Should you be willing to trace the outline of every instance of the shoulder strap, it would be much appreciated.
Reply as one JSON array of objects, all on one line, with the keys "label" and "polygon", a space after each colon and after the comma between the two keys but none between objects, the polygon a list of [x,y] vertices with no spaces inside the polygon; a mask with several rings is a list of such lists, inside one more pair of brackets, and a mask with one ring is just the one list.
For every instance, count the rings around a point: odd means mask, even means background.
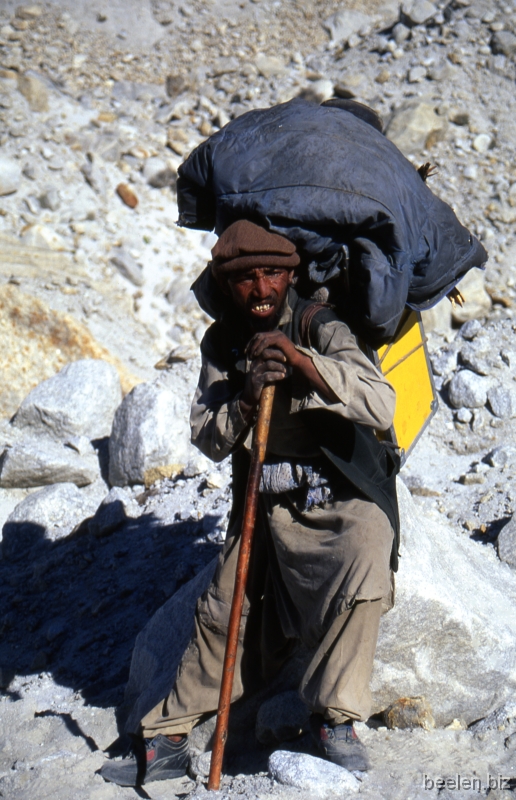
[{"label": "shoulder strap", "polygon": [[[314,333],[314,328],[312,324],[317,314],[319,318],[316,322],[323,323],[339,319],[338,315],[335,313],[333,305],[326,303],[315,302],[307,306],[303,311],[300,318],[299,327],[299,339],[302,346],[311,347],[311,337]],[[324,315],[320,314],[323,310],[327,311]]]}]

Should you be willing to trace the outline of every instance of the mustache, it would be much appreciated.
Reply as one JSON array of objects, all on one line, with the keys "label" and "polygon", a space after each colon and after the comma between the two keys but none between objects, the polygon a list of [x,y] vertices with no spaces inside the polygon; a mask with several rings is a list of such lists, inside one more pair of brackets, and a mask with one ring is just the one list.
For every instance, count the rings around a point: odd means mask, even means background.
[{"label": "mustache", "polygon": [[268,304],[272,304],[274,305],[278,297],[274,295],[270,295],[265,298],[261,298],[258,300],[254,299],[250,299],[248,304],[252,307],[259,305]]}]

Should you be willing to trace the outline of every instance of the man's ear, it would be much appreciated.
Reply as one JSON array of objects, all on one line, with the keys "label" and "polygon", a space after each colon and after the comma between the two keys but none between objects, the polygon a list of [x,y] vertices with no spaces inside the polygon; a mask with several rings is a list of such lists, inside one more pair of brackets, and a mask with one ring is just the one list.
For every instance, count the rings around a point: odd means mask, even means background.
[{"label": "man's ear", "polygon": [[295,271],[294,269],[288,271],[288,284],[289,286],[292,285],[294,279]]}]

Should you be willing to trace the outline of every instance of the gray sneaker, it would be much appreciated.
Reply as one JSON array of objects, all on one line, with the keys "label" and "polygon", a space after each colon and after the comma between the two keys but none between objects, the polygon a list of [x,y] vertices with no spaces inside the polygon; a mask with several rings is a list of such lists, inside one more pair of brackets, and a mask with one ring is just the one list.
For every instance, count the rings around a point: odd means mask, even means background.
[{"label": "gray sneaker", "polygon": [[110,760],[103,764],[100,770],[100,775],[106,780],[121,786],[139,786],[154,781],[181,777],[186,774],[190,760],[188,744],[188,740],[186,736],[178,743],[169,740],[166,736],[159,734],[151,740],[134,737],[134,741],[131,754],[119,760]]},{"label": "gray sneaker", "polygon": [[334,726],[329,725],[322,716],[313,714],[310,719],[312,737],[317,746],[324,754],[328,760],[351,771],[367,771],[370,767],[367,751],[355,732],[352,721]]}]

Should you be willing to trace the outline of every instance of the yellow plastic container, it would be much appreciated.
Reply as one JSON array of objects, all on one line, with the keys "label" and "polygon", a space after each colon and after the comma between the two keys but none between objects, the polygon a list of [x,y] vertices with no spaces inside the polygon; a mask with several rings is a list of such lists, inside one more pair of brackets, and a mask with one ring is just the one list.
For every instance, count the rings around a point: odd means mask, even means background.
[{"label": "yellow plastic container", "polygon": [[406,309],[396,333],[392,341],[376,350],[370,349],[370,357],[396,391],[396,407],[393,424],[389,431],[381,434],[381,438],[391,441],[399,448],[401,457],[403,463],[436,412],[438,405],[426,343],[426,339],[420,313]]}]

